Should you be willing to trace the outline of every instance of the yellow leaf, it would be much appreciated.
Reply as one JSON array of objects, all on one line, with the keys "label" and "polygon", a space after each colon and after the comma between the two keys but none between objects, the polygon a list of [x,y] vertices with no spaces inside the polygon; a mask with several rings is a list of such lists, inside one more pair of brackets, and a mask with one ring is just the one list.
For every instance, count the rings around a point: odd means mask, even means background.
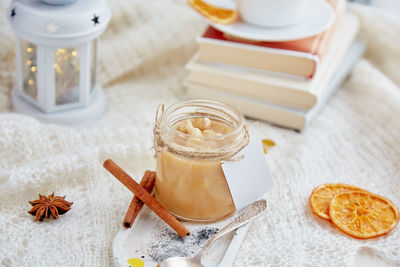
[{"label": "yellow leaf", "polygon": [[269,139],[263,139],[262,142],[263,147],[265,155],[266,153],[267,155],[268,150],[269,150],[276,145],[275,142]]},{"label": "yellow leaf", "polygon": [[133,258],[126,261],[133,267],[144,267],[144,261],[140,259],[136,258]]}]

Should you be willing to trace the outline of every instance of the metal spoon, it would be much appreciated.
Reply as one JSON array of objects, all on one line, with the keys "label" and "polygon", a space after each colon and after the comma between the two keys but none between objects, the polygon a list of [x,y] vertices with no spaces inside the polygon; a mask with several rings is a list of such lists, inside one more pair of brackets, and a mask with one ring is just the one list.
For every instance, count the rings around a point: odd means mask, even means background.
[{"label": "metal spoon", "polygon": [[204,246],[193,258],[177,257],[172,257],[165,260],[158,266],[163,267],[203,267],[205,266],[201,263],[201,259],[203,255],[211,246],[217,239],[226,234],[244,225],[263,214],[266,210],[267,204],[266,200],[262,199],[255,202],[244,208],[234,220],[213,236],[208,241]]}]

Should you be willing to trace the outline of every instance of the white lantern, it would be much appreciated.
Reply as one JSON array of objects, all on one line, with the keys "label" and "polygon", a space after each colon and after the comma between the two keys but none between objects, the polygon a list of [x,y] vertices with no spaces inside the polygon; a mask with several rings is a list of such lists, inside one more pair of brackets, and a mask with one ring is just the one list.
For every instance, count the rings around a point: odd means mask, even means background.
[{"label": "white lantern", "polygon": [[[104,112],[106,104],[102,89],[96,80],[97,70],[97,55],[98,37],[105,29],[112,15],[105,0],[79,0],[70,4],[52,5],[44,3],[52,1],[24,0],[13,0],[8,10],[8,17],[16,36],[16,61],[17,71],[16,82],[12,91],[12,103],[15,111],[30,114],[44,121],[67,124],[76,124],[98,117]],[[54,2],[59,4],[62,0],[58,0]]]}]

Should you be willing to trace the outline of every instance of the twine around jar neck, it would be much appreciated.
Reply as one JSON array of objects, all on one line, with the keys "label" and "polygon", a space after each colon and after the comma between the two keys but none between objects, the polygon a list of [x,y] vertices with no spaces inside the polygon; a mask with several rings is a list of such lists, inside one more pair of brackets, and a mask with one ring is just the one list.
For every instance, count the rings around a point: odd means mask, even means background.
[{"label": "twine around jar neck", "polygon": [[[244,133],[243,138],[229,149],[227,150],[217,152],[215,151],[194,151],[189,148],[186,148],[181,146],[175,145],[165,141],[162,136],[162,124],[165,119],[165,109],[164,104],[160,104],[157,109],[156,114],[154,128],[153,127],[154,140],[155,158],[158,153],[166,151],[171,153],[188,159],[199,160],[209,160],[232,161],[237,161],[242,159],[245,156],[243,155],[235,157],[239,152],[249,144],[249,132],[247,127],[243,122],[243,129]],[[229,117],[232,118],[232,116],[228,114],[223,110],[215,107],[211,107],[204,105],[198,104],[194,106],[201,107],[210,108],[216,111],[220,112]],[[205,116],[213,114],[201,112],[201,115]]]}]

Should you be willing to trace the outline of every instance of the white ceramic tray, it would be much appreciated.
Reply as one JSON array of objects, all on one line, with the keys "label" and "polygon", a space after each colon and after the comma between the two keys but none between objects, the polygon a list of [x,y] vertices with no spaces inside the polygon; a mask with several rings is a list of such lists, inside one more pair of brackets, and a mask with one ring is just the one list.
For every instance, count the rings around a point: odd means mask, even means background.
[{"label": "white ceramic tray", "polygon": [[[118,267],[156,267],[160,262],[166,258],[174,256],[186,256],[190,257],[194,256],[197,252],[214,233],[221,229],[231,221],[235,216],[231,216],[220,222],[205,224],[184,223],[186,227],[190,230],[191,235],[182,240],[171,228],[149,209],[148,207],[144,206],[130,229],[121,228],[115,237],[113,247],[114,265]],[[236,231],[226,235],[217,240],[207,253],[203,256],[203,264],[207,267],[216,267],[231,266],[235,259],[238,251],[248,230],[249,223]],[[136,259],[134,264],[127,262],[132,259]]]}]

